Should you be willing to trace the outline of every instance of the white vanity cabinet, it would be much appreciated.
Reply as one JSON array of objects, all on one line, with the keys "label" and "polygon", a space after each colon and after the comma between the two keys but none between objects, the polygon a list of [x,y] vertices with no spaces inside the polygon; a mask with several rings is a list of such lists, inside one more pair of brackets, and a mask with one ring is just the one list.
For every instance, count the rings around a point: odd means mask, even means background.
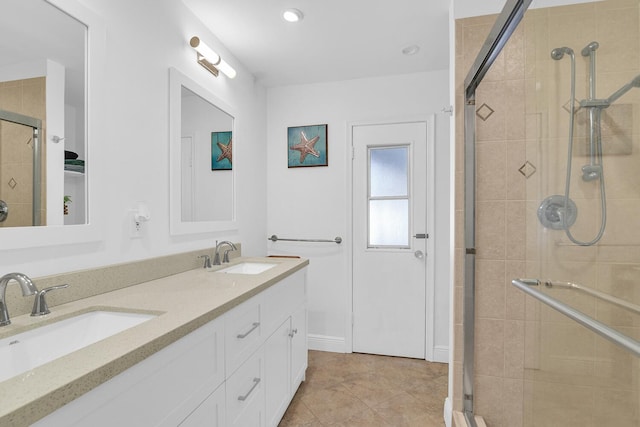
[{"label": "white vanity cabinet", "polygon": [[191,333],[66,405],[34,424],[41,427],[122,426],[198,427],[203,426],[256,427],[277,426],[304,376],[307,365],[306,314],[306,268],[297,271]]},{"label": "white vanity cabinet", "polygon": [[[268,302],[265,307],[274,307],[273,324],[280,322],[274,332],[270,335],[265,344],[266,405],[267,426],[277,426],[285,412],[299,385],[304,379],[307,363],[306,310],[306,295],[305,288],[300,285],[300,279],[294,275],[281,282],[280,286],[265,295]],[[280,307],[281,311],[276,311],[275,307]]]},{"label": "white vanity cabinet", "polygon": [[223,318],[218,318],[189,334],[59,409],[32,425],[40,427],[76,427],[149,426],[175,427],[185,420],[200,405],[219,388],[224,389],[224,327]]}]

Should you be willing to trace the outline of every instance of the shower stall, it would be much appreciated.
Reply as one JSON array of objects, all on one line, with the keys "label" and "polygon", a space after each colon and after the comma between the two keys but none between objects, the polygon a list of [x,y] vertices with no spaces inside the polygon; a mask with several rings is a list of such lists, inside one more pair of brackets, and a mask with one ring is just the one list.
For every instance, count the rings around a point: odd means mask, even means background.
[{"label": "shower stall", "polygon": [[43,193],[41,189],[43,182],[42,163],[42,137],[43,129],[42,120],[26,115],[0,109],[0,180],[0,227],[7,225],[12,226],[43,225],[42,215],[43,205]]},{"label": "shower stall", "polygon": [[464,197],[456,201],[457,226],[455,327],[453,409],[464,413],[468,425],[475,425],[475,415],[483,416],[488,426],[640,426],[640,173],[640,0],[608,0],[539,8],[529,0],[508,0],[501,15],[456,20],[456,64],[465,80],[458,80],[457,108],[457,189],[464,188]]}]

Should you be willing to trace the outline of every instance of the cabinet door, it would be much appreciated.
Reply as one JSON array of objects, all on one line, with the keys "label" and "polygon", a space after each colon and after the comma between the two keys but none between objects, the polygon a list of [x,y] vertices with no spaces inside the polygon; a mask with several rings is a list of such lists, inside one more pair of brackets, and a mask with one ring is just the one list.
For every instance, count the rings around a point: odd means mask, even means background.
[{"label": "cabinet door", "polygon": [[290,318],[287,318],[274,333],[270,336],[265,345],[265,372],[266,378],[265,385],[267,426],[277,426],[288,406],[291,396],[290,382],[291,368],[290,359],[291,323]]},{"label": "cabinet door", "polygon": [[241,365],[233,375],[226,380],[226,415],[227,419],[226,426],[231,427],[263,427],[265,424],[265,400],[264,389],[265,381],[264,374],[265,373],[263,348],[259,348],[245,363]]},{"label": "cabinet door", "polygon": [[306,369],[308,365],[307,323],[307,315],[306,306],[302,306],[293,313],[291,323],[291,395],[295,394],[301,382],[305,379]]},{"label": "cabinet door", "polygon": [[225,387],[223,383],[184,420],[184,421],[179,424],[180,427],[201,427],[205,426],[210,427],[225,427]]}]

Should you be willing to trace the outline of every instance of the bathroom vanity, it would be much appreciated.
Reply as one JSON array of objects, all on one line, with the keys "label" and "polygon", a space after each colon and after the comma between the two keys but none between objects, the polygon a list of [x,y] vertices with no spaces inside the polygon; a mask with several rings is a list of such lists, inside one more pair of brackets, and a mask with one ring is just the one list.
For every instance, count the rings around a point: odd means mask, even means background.
[{"label": "bathroom vanity", "polygon": [[[18,316],[9,327],[15,331],[70,317],[88,310],[104,310],[151,313],[153,318],[89,346],[0,383],[0,387],[10,391],[0,407],[0,425],[69,426],[157,425],[162,426],[277,426],[304,376],[307,365],[306,319],[306,259],[241,258],[230,263],[233,268],[196,269],[54,307],[47,320]],[[263,271],[259,267],[264,263],[273,264]]]}]

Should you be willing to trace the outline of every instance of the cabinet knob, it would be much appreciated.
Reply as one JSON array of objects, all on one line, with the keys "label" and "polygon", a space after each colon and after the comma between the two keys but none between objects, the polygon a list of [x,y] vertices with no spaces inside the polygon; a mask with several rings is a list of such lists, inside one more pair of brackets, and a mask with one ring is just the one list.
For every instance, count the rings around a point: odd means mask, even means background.
[{"label": "cabinet knob", "polygon": [[297,328],[293,329],[292,329],[289,334],[290,337],[293,338],[295,334],[299,333],[298,332]]}]

